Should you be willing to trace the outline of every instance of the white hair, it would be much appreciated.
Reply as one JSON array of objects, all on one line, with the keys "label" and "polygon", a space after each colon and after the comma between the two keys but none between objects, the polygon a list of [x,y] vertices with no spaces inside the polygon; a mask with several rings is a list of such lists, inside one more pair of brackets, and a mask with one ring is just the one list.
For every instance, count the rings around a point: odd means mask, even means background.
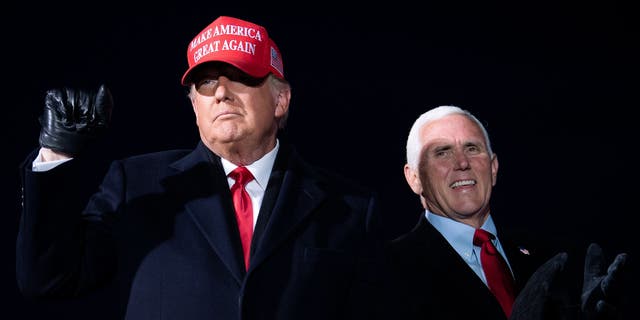
[{"label": "white hair", "polygon": [[488,133],[482,123],[472,114],[468,111],[456,106],[439,106],[420,115],[416,120],[410,130],[407,141],[406,150],[407,163],[412,169],[417,169],[421,150],[423,146],[420,135],[420,129],[429,122],[439,119],[452,114],[460,114],[465,116],[472,120],[479,126],[483,133],[488,152],[492,156],[493,154]]}]

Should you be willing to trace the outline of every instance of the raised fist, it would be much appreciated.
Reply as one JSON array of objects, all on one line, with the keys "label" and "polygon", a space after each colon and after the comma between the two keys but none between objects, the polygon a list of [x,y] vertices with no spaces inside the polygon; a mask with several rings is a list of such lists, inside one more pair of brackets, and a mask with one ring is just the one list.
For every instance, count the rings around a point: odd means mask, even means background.
[{"label": "raised fist", "polygon": [[77,155],[92,141],[103,133],[109,126],[113,104],[113,100],[110,92],[105,85],[101,85],[96,91],[87,91],[73,88],[55,89],[47,91],[44,111],[39,120],[41,127],[39,139],[40,146],[71,156]]}]

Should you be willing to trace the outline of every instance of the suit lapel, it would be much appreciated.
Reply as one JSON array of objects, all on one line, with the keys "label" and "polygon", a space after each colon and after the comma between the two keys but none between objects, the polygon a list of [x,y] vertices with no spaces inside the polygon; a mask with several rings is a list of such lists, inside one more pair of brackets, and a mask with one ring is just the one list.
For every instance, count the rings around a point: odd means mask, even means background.
[{"label": "suit lapel", "polygon": [[245,271],[241,250],[241,246],[230,198],[230,193],[226,179],[219,160],[214,158],[201,142],[194,151],[171,166],[180,172],[172,177],[175,192],[179,193],[186,210],[199,230],[217,255],[238,282],[241,283],[244,277]]},{"label": "suit lapel", "polygon": [[215,252],[220,258],[239,283],[241,283],[245,273],[244,268],[244,264],[239,261],[237,251],[234,247],[235,242],[228,239],[239,239],[235,220],[231,220],[228,214],[229,210],[224,204],[228,199],[228,196],[224,196],[218,193],[209,197],[195,200],[186,204],[186,208],[196,224]]},{"label": "suit lapel", "polygon": [[[171,165],[178,173],[170,178],[167,184],[172,185],[171,189],[181,197],[186,210],[214,251],[240,284],[243,280],[245,272],[239,236],[231,202],[229,188],[221,165],[218,158],[212,155],[201,142],[194,151]],[[265,198],[272,197],[276,199],[270,204],[264,202],[258,219],[257,232],[254,236],[250,268],[252,269],[263,261],[286,239],[325,198],[325,191],[319,187],[317,180],[311,177],[310,170],[290,147],[283,145],[278,155],[272,178],[279,182],[272,185],[270,180]]]},{"label": "suit lapel", "polygon": [[[512,268],[516,282],[516,288],[518,292],[522,289],[533,273],[546,257],[544,252],[540,252],[540,249],[525,242],[516,242],[514,236],[509,234],[501,237],[501,241],[505,250],[508,259]],[[520,236],[524,239],[528,237],[525,236]]]},{"label": "suit lapel", "polygon": [[[440,233],[431,225],[423,215],[415,227],[408,233],[395,240],[396,251],[393,258],[401,262],[394,262],[394,273],[400,273],[401,283],[400,291],[407,290],[402,297],[411,303],[406,308],[412,310],[414,317],[441,319],[462,319],[471,318],[474,314],[484,319],[502,319],[502,311],[497,301],[487,287]],[[465,307],[461,308],[457,301],[465,301]],[[410,279],[404,273],[412,275]]]},{"label": "suit lapel", "polygon": [[[434,274],[441,275],[451,278],[447,282],[459,287],[461,290],[470,291],[477,291],[478,296],[483,296],[492,297],[491,293],[482,281],[469,266],[465,260],[459,255],[437,229],[432,226],[424,216],[420,219],[420,227],[424,235],[420,238],[424,239],[426,248],[425,252],[432,255],[427,263],[435,269]],[[432,263],[437,260],[441,263]],[[476,285],[468,285],[474,283]]]},{"label": "suit lapel", "polygon": [[[273,175],[282,174],[282,182],[280,188],[271,189],[266,192],[278,193],[271,212],[261,211],[259,219],[263,219],[264,229],[261,236],[257,243],[255,253],[252,257],[251,268],[261,263],[284,241],[288,238],[291,234],[319,204],[325,197],[325,193],[317,184],[316,180],[311,178],[306,173],[305,166],[294,151],[283,148],[277,161],[281,164],[274,169]],[[282,168],[283,172],[279,173]]]},{"label": "suit lapel", "polygon": [[[502,310],[494,296],[486,285],[468,265],[461,256],[457,253],[440,233],[423,216],[422,221],[425,225],[428,250],[435,252],[437,256],[436,261],[441,261],[441,263],[431,263],[439,269],[434,272],[435,275],[440,275],[441,278],[436,281],[439,287],[455,292],[457,297],[463,300],[470,299],[474,299],[473,305],[482,305],[482,310],[480,314],[485,315],[490,314],[496,316],[491,319],[502,319]],[[464,311],[462,313],[469,312],[470,315],[474,312]]]}]

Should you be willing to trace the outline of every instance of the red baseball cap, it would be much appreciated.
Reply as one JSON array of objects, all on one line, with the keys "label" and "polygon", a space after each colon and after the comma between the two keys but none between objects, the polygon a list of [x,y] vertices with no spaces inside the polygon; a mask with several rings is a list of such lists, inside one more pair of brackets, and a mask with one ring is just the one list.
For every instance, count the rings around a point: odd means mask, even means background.
[{"label": "red baseball cap", "polygon": [[260,78],[272,73],[278,77],[284,79],[283,64],[279,49],[269,36],[265,28],[250,22],[227,16],[220,16],[197,35],[189,44],[187,49],[188,69],[183,76],[181,82],[185,86],[191,83],[190,74],[198,66],[206,62],[217,61],[228,63],[238,68],[253,77]]}]

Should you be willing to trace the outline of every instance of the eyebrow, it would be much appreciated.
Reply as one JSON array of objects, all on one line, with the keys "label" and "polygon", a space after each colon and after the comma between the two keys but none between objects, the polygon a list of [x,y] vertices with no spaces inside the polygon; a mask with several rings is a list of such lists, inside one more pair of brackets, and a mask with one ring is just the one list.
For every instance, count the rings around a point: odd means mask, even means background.
[{"label": "eyebrow", "polygon": [[[436,141],[432,143],[426,148],[430,149],[437,150],[442,150],[449,149],[453,148],[454,144],[450,142],[449,142]],[[484,145],[484,140],[477,140],[473,139],[475,140],[469,140],[465,141],[462,145],[465,147],[472,146],[481,146],[486,149],[485,143]]]}]

